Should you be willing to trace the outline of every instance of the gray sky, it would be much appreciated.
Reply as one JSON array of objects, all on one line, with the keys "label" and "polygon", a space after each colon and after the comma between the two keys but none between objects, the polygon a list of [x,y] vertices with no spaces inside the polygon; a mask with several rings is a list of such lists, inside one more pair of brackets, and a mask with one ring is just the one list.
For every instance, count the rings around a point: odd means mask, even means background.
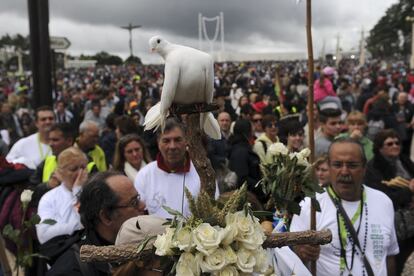
[{"label": "gray sky", "polygon": [[[49,0],[50,17],[49,30],[51,36],[66,36],[72,44],[68,51],[72,55],[96,53],[101,50],[127,57],[129,53],[128,42],[128,32],[118,27],[130,23],[144,26],[133,31],[133,46],[134,54],[142,58],[144,62],[161,62],[160,56],[149,54],[148,39],[154,35],[161,35],[171,42],[198,48],[198,12],[208,17],[217,16],[221,10],[224,14],[225,51],[231,51],[255,53],[262,52],[306,52],[305,14],[306,0],[298,4],[296,0],[118,0],[114,1],[102,0],[73,0],[69,1]],[[326,44],[326,52],[335,52],[336,38],[340,33],[341,48],[348,50],[358,47],[362,27],[368,32],[391,5],[399,0],[313,0],[313,35],[315,56],[320,53],[324,40]],[[19,33],[27,36],[29,28],[28,21],[27,0],[0,0],[0,36],[8,33],[12,35]],[[214,22],[206,25],[209,36],[213,37],[215,30]],[[209,51],[208,43],[204,43],[202,49]],[[217,51],[221,45],[218,41],[214,46]]]}]

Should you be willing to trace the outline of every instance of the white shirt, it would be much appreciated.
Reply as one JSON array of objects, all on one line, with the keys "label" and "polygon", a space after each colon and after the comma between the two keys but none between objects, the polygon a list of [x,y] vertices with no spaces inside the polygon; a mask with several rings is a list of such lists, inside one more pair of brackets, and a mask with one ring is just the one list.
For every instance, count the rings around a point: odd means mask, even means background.
[{"label": "white shirt", "polygon": [[[137,177],[135,179],[134,185],[136,189],[145,203],[148,211],[150,215],[155,215],[162,218],[172,218],[173,216],[163,209],[163,205],[167,206],[182,213],[185,217],[191,215],[189,208],[187,199],[184,192],[184,185],[195,198],[200,193],[200,179],[192,162],[190,164],[190,170],[186,173],[168,173],[160,169],[157,165],[157,161],[153,161],[138,171]],[[218,196],[218,190],[216,187],[216,196]]]},{"label": "white shirt", "polygon": [[79,193],[79,188],[75,188],[71,192],[62,182],[62,184],[43,195],[39,202],[38,213],[42,221],[49,219],[57,221],[54,225],[43,224],[42,222],[36,225],[37,235],[40,243],[43,244],[54,237],[62,235],[71,235],[74,231],[82,229],[83,227],[80,221],[80,216],[75,207],[77,200],[76,194]]},{"label": "white shirt", "polygon": [[6,157],[7,161],[14,163],[21,163],[25,165],[30,169],[34,169],[48,156],[52,154],[51,148],[46,144],[40,142],[39,132],[26,137],[22,138],[17,141],[10,150]]},{"label": "white shirt", "polygon": [[[387,272],[386,257],[398,254],[399,250],[394,225],[394,209],[391,200],[383,193],[377,190],[364,186],[366,192],[366,196],[368,216],[368,222],[367,241],[365,253],[368,260],[376,276],[386,276]],[[317,197],[321,207],[322,212],[316,212],[316,230],[330,229],[332,233],[332,243],[321,246],[320,256],[317,262],[317,269],[318,275],[340,275],[340,243],[338,235],[336,208],[326,191],[322,194],[318,194]],[[295,215],[292,220],[290,231],[302,231],[310,229],[310,199],[306,198],[302,205],[300,216]],[[351,202],[341,200],[342,204],[348,216],[352,218],[360,203],[359,201]],[[362,275],[363,261],[360,254],[355,254],[352,275]],[[358,235],[361,246],[364,247],[364,242],[366,215],[364,206],[363,215],[361,223],[361,227]],[[352,259],[352,245],[348,238],[346,249],[346,255],[349,267]],[[357,230],[359,223],[359,218],[354,225]],[[345,268],[345,275],[349,275],[348,274]],[[356,252],[360,252],[356,247]]]}]

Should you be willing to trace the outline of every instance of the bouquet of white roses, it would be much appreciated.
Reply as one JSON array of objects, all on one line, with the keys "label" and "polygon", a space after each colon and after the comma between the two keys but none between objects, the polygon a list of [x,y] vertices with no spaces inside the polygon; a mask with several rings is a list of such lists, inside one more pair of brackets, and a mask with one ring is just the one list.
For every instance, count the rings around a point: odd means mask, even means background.
[{"label": "bouquet of white roses", "polygon": [[[154,243],[156,249],[155,254],[159,256],[167,256],[173,259],[175,263],[173,270],[178,275],[201,275],[201,273],[208,273],[214,275],[237,275],[257,273],[265,273],[269,268],[266,251],[261,247],[266,238],[259,221],[247,205],[242,211],[235,211],[240,202],[241,193],[246,191],[245,185],[221,208],[217,208],[211,200],[209,201],[205,195],[201,193],[196,202],[193,198],[189,199],[193,215],[189,218],[185,218],[178,212],[167,207],[164,207],[167,211],[175,216],[170,225],[162,235],[158,235]],[[191,197],[188,192],[186,197]]]},{"label": "bouquet of white roses", "polygon": [[[300,214],[300,207],[299,203],[306,197],[314,198],[316,192],[323,192],[322,188],[317,183],[313,174],[312,166],[307,160],[310,154],[310,150],[306,148],[299,152],[289,153],[288,149],[281,143],[275,143],[270,146],[267,152],[266,163],[261,165],[263,175],[263,179],[258,183],[262,188],[264,193],[270,197],[267,203],[267,208],[275,207],[277,211],[285,215]],[[320,206],[315,206],[318,210]]]}]

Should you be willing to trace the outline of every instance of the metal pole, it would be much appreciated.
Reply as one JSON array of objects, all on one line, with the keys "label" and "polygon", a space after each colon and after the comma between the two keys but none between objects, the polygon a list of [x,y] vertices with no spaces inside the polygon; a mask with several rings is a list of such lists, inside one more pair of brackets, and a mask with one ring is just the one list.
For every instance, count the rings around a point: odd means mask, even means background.
[{"label": "metal pole", "polygon": [[53,102],[52,96],[51,73],[50,45],[49,40],[49,29],[48,31],[49,15],[48,0],[28,0],[29,20],[32,64],[33,84],[33,104],[35,108],[44,105],[52,106]]},{"label": "metal pole", "polygon": [[199,41],[199,50],[202,50],[202,15],[200,12],[198,15],[198,25]]}]

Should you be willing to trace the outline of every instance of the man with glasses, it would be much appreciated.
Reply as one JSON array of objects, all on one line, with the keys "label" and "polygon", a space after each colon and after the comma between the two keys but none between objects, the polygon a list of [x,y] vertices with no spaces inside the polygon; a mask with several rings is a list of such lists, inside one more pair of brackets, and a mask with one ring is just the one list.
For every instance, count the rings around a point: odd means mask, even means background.
[{"label": "man with glasses", "polygon": [[[311,261],[317,261],[317,275],[395,275],[395,256],[399,252],[394,225],[394,210],[391,200],[383,193],[362,184],[365,172],[366,160],[362,146],[354,140],[348,138],[335,140],[328,149],[328,161],[331,180],[331,185],[327,187],[326,192],[316,195],[322,211],[316,213],[316,230],[330,229],[333,236],[331,243],[322,246],[314,245],[302,245],[294,246],[294,251],[304,263]],[[293,217],[290,231],[302,231],[310,229],[310,199],[308,197],[302,204],[301,215]]]},{"label": "man with glasses", "polygon": [[111,265],[107,263],[82,263],[79,259],[79,250],[81,246],[86,244],[100,246],[114,244],[119,230],[124,222],[130,218],[146,214],[145,205],[140,199],[140,196],[135,189],[131,180],[127,177],[118,172],[109,171],[98,173],[93,176],[84,186],[79,199],[80,204],[79,213],[84,230],[80,234],[80,239],[74,244],[69,247],[53,264],[47,275],[72,275],[76,276],[87,275],[111,275]]},{"label": "man with glasses", "polygon": [[37,109],[35,113],[35,124],[38,131],[30,136],[22,138],[15,143],[9,152],[6,158],[9,162],[16,163],[22,163],[26,165],[29,169],[34,169],[48,156],[52,154],[52,152],[48,144],[48,137],[50,129],[54,123],[55,120],[53,110],[50,106],[42,106]]}]

